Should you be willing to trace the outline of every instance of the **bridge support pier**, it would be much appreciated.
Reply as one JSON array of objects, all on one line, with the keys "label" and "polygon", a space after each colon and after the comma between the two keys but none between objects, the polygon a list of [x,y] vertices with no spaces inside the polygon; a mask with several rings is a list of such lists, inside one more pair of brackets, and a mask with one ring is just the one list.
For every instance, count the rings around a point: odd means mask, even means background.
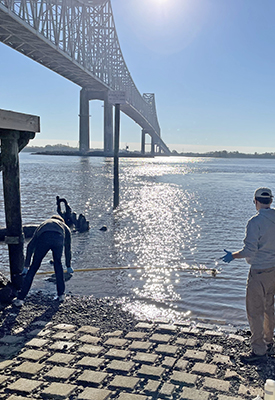
[{"label": "bridge support pier", "polygon": [[146,132],[143,128],[142,130],[141,143],[141,154],[145,154],[145,138]]},{"label": "bridge support pier", "polygon": [[156,146],[156,153],[161,154],[161,147],[158,143]]},{"label": "bridge support pier", "polygon": [[[145,154],[146,137],[146,133],[147,135],[148,133],[146,130],[142,129],[141,144],[141,154]],[[150,135],[151,137],[151,155],[155,155],[155,142],[154,137]]]},{"label": "bridge support pier", "polygon": [[113,153],[114,149],[113,140],[113,106],[108,101],[108,95],[107,91],[104,97],[104,154]]},{"label": "bridge support pier", "polygon": [[80,116],[79,133],[79,148],[80,152],[88,152],[90,149],[90,138],[89,115],[89,100],[104,100],[104,153],[107,154],[113,153],[114,149],[113,128],[113,105],[108,102],[108,92],[98,92],[83,88],[82,88],[80,92],[80,111],[79,118]]},{"label": "bridge support pier", "polygon": [[88,92],[84,87],[80,92],[80,113],[79,115],[80,119],[79,128],[79,148],[80,152],[85,152],[89,151],[89,99]]},{"label": "bridge support pier", "polygon": [[155,153],[155,143],[154,138],[155,137],[151,136],[151,155],[154,155]]}]

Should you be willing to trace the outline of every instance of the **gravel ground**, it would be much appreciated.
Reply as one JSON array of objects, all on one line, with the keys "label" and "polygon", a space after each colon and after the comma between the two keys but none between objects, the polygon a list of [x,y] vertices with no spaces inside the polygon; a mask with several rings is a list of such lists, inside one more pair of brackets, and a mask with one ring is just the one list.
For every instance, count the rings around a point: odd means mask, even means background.
[{"label": "gravel ground", "polygon": [[[62,323],[73,324],[79,327],[85,325],[91,325],[99,328],[104,332],[122,330],[126,333],[132,330],[138,322],[133,315],[123,310],[121,305],[114,299],[97,299],[93,297],[84,297],[67,295],[63,304],[53,300],[53,295],[44,294],[40,291],[28,296],[24,305],[20,308],[11,305],[7,306],[0,311],[1,320],[0,325],[0,337],[16,333],[23,330],[25,336],[34,328],[30,325],[35,321],[40,320],[57,324]],[[249,332],[241,331],[235,333],[242,336],[246,339],[242,343],[238,340],[232,345],[232,340],[228,343],[227,335],[217,336],[198,336],[199,341],[197,348],[201,347],[205,342],[218,344],[223,346],[223,354],[229,355],[233,364],[231,369],[236,372],[244,385],[259,388],[263,388],[266,379],[274,377],[275,371],[275,357],[269,357],[266,363],[255,365],[244,365],[240,362],[239,357],[241,353],[249,351]]]},{"label": "gravel ground", "polygon": [[128,331],[132,329],[137,323],[136,319],[129,313],[123,311],[121,307],[115,300],[107,299],[96,299],[92,297],[83,297],[67,295],[65,301],[62,303],[53,299],[52,295],[45,294],[39,291],[27,297],[24,305],[20,308],[11,305],[1,310],[0,315],[1,320],[0,325],[0,336],[11,334],[19,328],[24,326],[24,332],[28,333],[28,326],[37,320],[42,320],[48,322],[73,324],[77,326],[90,325],[101,328],[102,332],[112,331],[118,329]]}]

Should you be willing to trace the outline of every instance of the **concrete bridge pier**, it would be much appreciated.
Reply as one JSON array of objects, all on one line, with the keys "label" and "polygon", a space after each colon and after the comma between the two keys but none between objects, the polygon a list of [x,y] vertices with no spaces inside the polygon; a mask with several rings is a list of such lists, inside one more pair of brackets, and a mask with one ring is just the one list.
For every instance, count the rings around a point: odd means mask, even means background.
[{"label": "concrete bridge pier", "polygon": [[104,153],[107,154],[113,153],[114,149],[113,138],[113,106],[108,101],[108,92],[93,91],[85,88],[82,88],[80,92],[80,108],[79,143],[79,148],[80,152],[88,152],[90,149],[90,139],[89,106],[89,100],[100,100],[104,101]]},{"label": "concrete bridge pier", "polygon": [[155,155],[155,143],[154,138],[155,137],[151,136],[151,155]]},{"label": "concrete bridge pier", "polygon": [[158,143],[156,146],[156,153],[161,154],[161,147]]},{"label": "concrete bridge pier", "polygon": [[141,145],[141,154],[145,154],[146,138],[146,134],[148,134],[151,136],[151,156],[155,154],[155,142],[154,137],[149,134],[147,131],[143,129],[142,128]]},{"label": "concrete bridge pier", "polygon": [[145,154],[145,138],[146,132],[143,128],[142,130],[141,141],[141,154]]},{"label": "concrete bridge pier", "polygon": [[80,116],[79,127],[79,151],[81,152],[85,152],[89,151],[89,91],[84,88],[80,91],[80,111],[79,118]]},{"label": "concrete bridge pier", "polygon": [[108,93],[106,92],[104,96],[104,154],[113,153],[114,149],[113,130],[113,106],[108,101]]}]

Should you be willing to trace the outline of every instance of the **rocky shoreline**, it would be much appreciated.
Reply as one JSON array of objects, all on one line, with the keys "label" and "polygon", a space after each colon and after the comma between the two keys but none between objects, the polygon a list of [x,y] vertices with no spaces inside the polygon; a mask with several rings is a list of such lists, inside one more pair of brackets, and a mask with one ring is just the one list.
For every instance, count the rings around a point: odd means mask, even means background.
[{"label": "rocky shoreline", "polygon": [[63,303],[54,300],[52,295],[39,291],[28,296],[24,305],[20,308],[10,305],[3,308],[0,312],[0,336],[14,334],[14,332],[23,327],[26,334],[28,333],[28,326],[38,320],[55,323],[73,324],[77,326],[90,325],[100,327],[102,331],[107,331],[119,329],[126,331],[131,330],[138,321],[129,313],[123,311],[120,305],[115,300],[107,299],[97,299],[88,296],[84,297],[68,295]]},{"label": "rocky shoreline", "polygon": [[[30,337],[34,324],[39,322],[57,324],[72,324],[78,327],[89,325],[100,328],[101,332],[110,332],[118,330],[122,331],[126,334],[134,329],[138,322],[134,316],[128,312],[124,311],[121,305],[116,299],[111,299],[107,298],[97,299],[91,296],[90,297],[66,295],[66,300],[62,303],[54,301],[52,296],[39,291],[28,296],[26,302],[20,309],[12,305],[5,307],[0,311],[1,318],[0,327],[0,338],[9,335],[14,335],[18,334]],[[234,372],[231,379],[238,385],[242,384],[250,387],[259,388],[263,388],[266,380],[274,377],[275,371],[275,357],[268,357],[267,362],[257,365],[243,365],[240,361],[239,357],[241,353],[249,351],[249,332],[239,330],[233,334],[225,329],[216,333],[222,333],[216,335],[208,328],[203,335],[196,334],[198,330],[199,325],[187,320],[186,325],[182,324],[183,330],[187,327],[192,327],[191,334],[196,337],[197,341],[196,348],[198,350],[203,347],[205,343],[210,342],[223,347],[223,354],[229,356],[231,363],[231,370]],[[228,366],[224,365],[223,370]]]}]

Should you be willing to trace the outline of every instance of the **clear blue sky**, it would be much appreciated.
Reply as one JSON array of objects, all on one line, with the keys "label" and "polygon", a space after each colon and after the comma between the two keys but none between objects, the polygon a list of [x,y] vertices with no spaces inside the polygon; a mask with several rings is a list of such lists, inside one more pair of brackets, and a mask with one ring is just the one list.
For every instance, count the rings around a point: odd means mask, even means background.
[{"label": "clear blue sky", "polygon": [[[121,47],[127,65],[139,92],[155,93],[158,117],[163,139],[172,150],[184,151],[233,150],[248,152],[275,151],[275,26],[274,22],[275,0],[112,0],[115,22]],[[58,142],[76,144],[78,140],[79,87],[1,43],[0,48],[0,108],[41,116],[41,132],[30,145]],[[93,147],[102,147],[103,111],[101,102],[93,101],[90,106],[91,122],[91,139]],[[140,127],[123,115],[121,122],[121,148],[127,143],[131,149],[140,148]]]}]

